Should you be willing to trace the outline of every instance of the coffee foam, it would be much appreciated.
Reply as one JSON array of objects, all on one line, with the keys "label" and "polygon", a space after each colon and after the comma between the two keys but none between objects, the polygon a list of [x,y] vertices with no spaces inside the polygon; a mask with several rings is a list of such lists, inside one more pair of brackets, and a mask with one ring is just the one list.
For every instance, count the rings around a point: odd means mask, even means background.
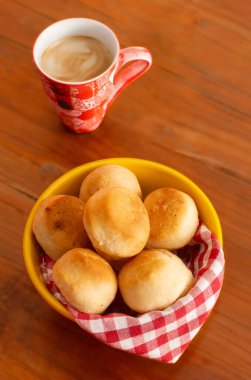
[{"label": "coffee foam", "polygon": [[86,36],[72,36],[70,37],[66,37],[59,40],[46,49],[41,58],[41,67],[47,74],[56,79],[68,82],[80,82],[91,79],[102,73],[110,66],[112,59],[111,54],[107,47],[100,41],[92,37]]}]

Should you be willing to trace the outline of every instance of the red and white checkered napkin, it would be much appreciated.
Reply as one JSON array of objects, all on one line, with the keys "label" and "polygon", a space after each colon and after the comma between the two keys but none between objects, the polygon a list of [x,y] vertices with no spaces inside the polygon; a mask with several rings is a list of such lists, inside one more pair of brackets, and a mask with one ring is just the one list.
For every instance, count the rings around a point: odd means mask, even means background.
[{"label": "red and white checkered napkin", "polygon": [[80,327],[105,343],[116,348],[149,358],[170,363],[175,363],[190,343],[206,320],[215,304],[222,286],[224,270],[224,255],[219,243],[213,234],[209,231],[205,225],[201,224],[193,240],[189,245],[178,252],[181,257],[194,274],[196,281],[195,285],[186,296],[179,299],[171,306],[162,311],[153,311],[134,317],[118,313],[114,313],[106,315],[91,315],[79,312],[67,303],[53,282],[51,276],[51,270],[54,262],[47,256],[43,256],[41,267],[47,286],[55,297],[64,304]]}]

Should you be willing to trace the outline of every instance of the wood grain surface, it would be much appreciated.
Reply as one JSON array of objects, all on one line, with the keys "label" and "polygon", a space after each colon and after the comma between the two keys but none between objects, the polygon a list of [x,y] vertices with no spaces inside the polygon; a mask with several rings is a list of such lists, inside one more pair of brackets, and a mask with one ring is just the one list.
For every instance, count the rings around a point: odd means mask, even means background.
[{"label": "wood grain surface", "polygon": [[[59,379],[65,380],[82,379],[211,379],[250,379],[251,373],[251,289],[250,284],[251,262],[251,205],[250,201],[251,163],[251,0],[108,0],[104,1],[70,0],[0,0],[0,71],[1,75],[0,108],[1,169],[0,178],[0,296],[0,376],[2,380]],[[79,329],[77,325],[54,312],[40,297],[33,288],[25,271],[22,256],[22,235],[25,222],[31,208],[38,196],[54,179],[75,166],[97,159],[122,156],[144,158],[160,162],[178,169],[197,183],[208,195],[217,209],[223,226],[226,273],[222,293],[210,317],[177,364],[169,365],[137,357],[114,349],[104,345]],[[32,61],[32,46],[37,35],[52,22],[67,17],[87,17],[97,19],[107,24],[117,33],[122,46],[141,45],[150,49],[153,55],[153,65],[150,71],[123,92],[110,109],[101,127],[92,134],[73,135],[60,124],[45,95]]]}]

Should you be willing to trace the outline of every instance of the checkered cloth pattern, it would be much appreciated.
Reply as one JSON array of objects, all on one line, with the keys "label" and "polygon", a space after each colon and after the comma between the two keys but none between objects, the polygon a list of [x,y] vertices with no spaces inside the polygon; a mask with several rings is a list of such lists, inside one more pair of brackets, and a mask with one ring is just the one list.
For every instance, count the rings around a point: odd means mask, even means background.
[{"label": "checkered cloth pattern", "polygon": [[200,224],[198,231],[189,245],[177,252],[193,273],[195,278],[195,284],[186,296],[179,299],[172,305],[161,311],[153,311],[134,317],[119,313],[113,313],[105,315],[92,315],[80,312],[75,309],[67,303],[53,282],[50,271],[55,263],[44,254],[41,261],[41,269],[47,286],[51,292],[67,309],[80,327],[101,341],[116,348],[138,355],[168,363],[175,363],[185,350],[207,319],[218,298],[223,283],[224,267],[224,255],[219,243],[216,238],[207,228],[204,224]]}]

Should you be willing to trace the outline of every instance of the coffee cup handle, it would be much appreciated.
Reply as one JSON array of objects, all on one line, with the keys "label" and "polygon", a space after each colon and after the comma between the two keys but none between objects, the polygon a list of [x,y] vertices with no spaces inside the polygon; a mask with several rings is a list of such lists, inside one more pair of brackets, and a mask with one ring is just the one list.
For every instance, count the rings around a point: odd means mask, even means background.
[{"label": "coffee cup handle", "polygon": [[[111,105],[112,103],[124,88],[126,87],[149,69],[152,63],[152,58],[151,54],[149,50],[143,47],[129,47],[121,50],[120,51],[118,62],[114,73],[111,79],[113,83],[113,87],[108,101],[107,106]],[[129,62],[133,62],[128,66],[124,69],[119,72],[122,67]]]}]

